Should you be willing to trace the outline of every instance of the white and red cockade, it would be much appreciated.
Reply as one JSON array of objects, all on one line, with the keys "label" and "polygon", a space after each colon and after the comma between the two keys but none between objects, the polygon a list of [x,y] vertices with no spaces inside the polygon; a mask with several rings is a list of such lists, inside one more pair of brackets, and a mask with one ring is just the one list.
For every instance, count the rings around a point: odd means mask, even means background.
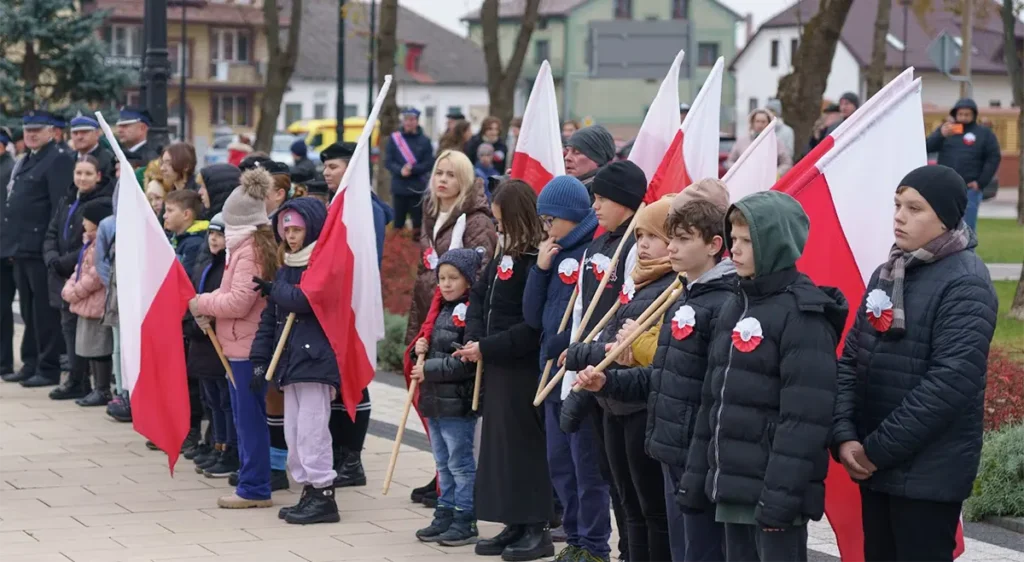
[{"label": "white and red cockade", "polygon": [[580,264],[578,260],[574,258],[568,258],[561,261],[558,267],[558,274],[561,281],[567,285],[572,285],[578,283]]},{"label": "white and red cockade", "polygon": [[677,340],[682,340],[690,336],[694,331],[696,320],[694,309],[689,305],[682,305],[675,313],[671,322],[671,332],[673,337]]},{"label": "white and red cockade", "polygon": [[512,277],[514,264],[512,257],[508,255],[504,255],[499,264],[497,270],[497,277],[501,280],[505,281]]},{"label": "white and red cockade", "polygon": [[755,317],[748,317],[740,320],[733,329],[732,336],[733,343],[737,350],[745,353],[749,353],[758,347],[763,339],[763,334],[760,322]]}]

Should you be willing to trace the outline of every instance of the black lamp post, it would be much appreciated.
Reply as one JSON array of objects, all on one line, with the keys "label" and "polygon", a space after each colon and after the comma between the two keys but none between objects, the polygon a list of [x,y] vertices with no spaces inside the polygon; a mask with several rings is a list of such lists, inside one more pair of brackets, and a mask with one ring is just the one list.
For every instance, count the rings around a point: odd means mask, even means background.
[{"label": "black lamp post", "polygon": [[148,140],[157,148],[165,147],[168,143],[167,126],[167,85],[170,72],[167,47],[167,0],[145,0],[144,9],[144,31],[145,47],[143,81],[145,85],[143,104],[152,117],[152,125],[149,129]]},{"label": "black lamp post", "polygon": [[345,95],[344,91],[345,79],[345,61],[344,57],[345,49],[345,8],[346,0],[339,0],[338,31],[337,62],[337,77],[336,116],[337,142],[344,142]]},{"label": "black lamp post", "polygon": [[186,107],[186,91],[187,53],[188,49],[187,36],[187,1],[180,2],[182,12],[181,17],[181,41],[179,58],[178,62],[179,66],[179,136],[179,140],[184,141],[187,139],[186,132],[187,114]]},{"label": "black lamp post", "polygon": [[912,0],[900,0],[903,7],[903,38],[902,61],[902,68],[906,70],[907,65],[908,35],[909,7]]},{"label": "black lamp post", "polygon": [[376,18],[376,0],[371,0],[370,5],[369,49],[368,64],[367,91],[367,117],[372,109],[374,100],[375,70],[375,59],[376,55],[375,50]]}]

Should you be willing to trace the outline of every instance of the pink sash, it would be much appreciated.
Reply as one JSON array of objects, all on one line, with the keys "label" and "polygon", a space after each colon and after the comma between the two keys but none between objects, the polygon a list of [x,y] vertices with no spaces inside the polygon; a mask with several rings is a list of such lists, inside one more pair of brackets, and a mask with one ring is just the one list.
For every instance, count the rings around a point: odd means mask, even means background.
[{"label": "pink sash", "polygon": [[406,162],[410,165],[415,165],[417,162],[415,157],[411,149],[400,132],[394,132],[391,136],[392,141],[398,149]]}]

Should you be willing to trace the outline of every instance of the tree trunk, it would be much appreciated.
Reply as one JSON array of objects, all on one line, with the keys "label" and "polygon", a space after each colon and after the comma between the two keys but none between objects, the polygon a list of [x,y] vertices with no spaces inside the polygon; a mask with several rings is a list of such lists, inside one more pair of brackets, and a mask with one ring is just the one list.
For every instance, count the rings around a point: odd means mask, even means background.
[{"label": "tree trunk", "polygon": [[885,81],[885,67],[887,47],[886,37],[889,32],[892,0],[879,0],[874,29],[872,58],[866,78],[867,96],[868,99],[881,89]]},{"label": "tree trunk", "polygon": [[1009,316],[1017,320],[1024,321],[1024,269],[1022,269],[1021,275],[1019,280],[1009,313]]},{"label": "tree trunk", "polygon": [[35,51],[35,46],[33,41],[25,41],[25,51],[22,63],[21,74],[22,83],[25,85],[24,89],[21,93],[20,107],[25,111],[36,109],[36,105],[37,95],[35,95],[35,88],[39,81],[41,70],[41,63]]},{"label": "tree trunk", "polygon": [[277,0],[264,0],[263,13],[268,45],[268,61],[266,83],[261,100],[259,121],[257,126],[254,150],[270,153],[283,97],[296,65],[302,13],[302,0],[291,0],[290,21],[287,44],[282,51],[280,43],[280,35],[279,16]]},{"label": "tree trunk", "polygon": [[[1019,224],[1024,224],[1024,62],[1016,48],[1015,27],[1020,11],[1024,6],[1019,2],[1015,4],[1014,0],[1003,0],[1000,13],[1003,25],[1004,45],[1004,56],[1009,75],[1013,96],[1014,104],[1018,109],[1017,128],[1019,143],[1019,155],[1017,219]],[[1021,297],[1021,288],[1019,285],[1015,302],[1015,306]]]},{"label": "tree trunk", "polygon": [[784,119],[794,130],[796,142],[796,157],[802,156],[806,150],[806,140],[810,137],[814,123],[821,113],[821,102],[842,28],[852,4],[852,0],[820,0],[820,9],[807,23],[803,30],[792,72],[779,80],[778,96],[783,105]]},{"label": "tree trunk", "polygon": [[972,53],[974,18],[974,4],[973,0],[963,0],[962,12],[961,33],[961,56],[959,64],[959,75],[966,77],[966,81],[960,82],[960,98],[966,98],[972,96],[970,81],[972,74]]},{"label": "tree trunk", "polygon": [[490,114],[500,119],[502,124],[502,134],[506,134],[514,113],[515,93],[532,34],[537,24],[540,0],[527,0],[525,8],[520,21],[520,25],[514,49],[506,67],[502,66],[498,40],[499,14],[497,0],[484,0],[481,10],[481,18],[484,52],[487,69]]},{"label": "tree trunk", "polygon": [[[397,129],[398,121],[398,109],[396,103],[397,81],[393,79],[379,115],[379,154],[375,175],[376,191],[379,197],[385,201],[391,203],[390,174],[384,165],[391,133]],[[382,0],[380,4],[380,13],[376,56],[379,72],[378,85],[383,86],[385,76],[394,74],[397,43],[398,0]]]}]

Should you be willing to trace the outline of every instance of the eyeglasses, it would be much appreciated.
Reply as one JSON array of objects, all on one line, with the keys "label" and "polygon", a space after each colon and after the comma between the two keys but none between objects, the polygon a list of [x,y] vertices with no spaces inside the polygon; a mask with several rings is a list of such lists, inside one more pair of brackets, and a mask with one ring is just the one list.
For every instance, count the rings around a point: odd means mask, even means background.
[{"label": "eyeglasses", "polygon": [[555,218],[550,216],[544,215],[540,215],[540,219],[544,228],[549,230],[553,224]]}]

